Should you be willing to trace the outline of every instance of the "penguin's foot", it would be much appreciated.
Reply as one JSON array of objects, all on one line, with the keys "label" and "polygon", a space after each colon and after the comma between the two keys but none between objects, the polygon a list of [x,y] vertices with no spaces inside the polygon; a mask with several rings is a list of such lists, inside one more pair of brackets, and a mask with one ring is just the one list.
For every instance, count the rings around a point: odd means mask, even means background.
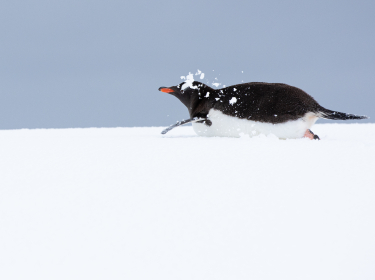
[{"label": "penguin's foot", "polygon": [[307,129],[304,135],[305,138],[309,138],[311,140],[320,140],[319,136],[314,134],[309,128],[308,131]]}]

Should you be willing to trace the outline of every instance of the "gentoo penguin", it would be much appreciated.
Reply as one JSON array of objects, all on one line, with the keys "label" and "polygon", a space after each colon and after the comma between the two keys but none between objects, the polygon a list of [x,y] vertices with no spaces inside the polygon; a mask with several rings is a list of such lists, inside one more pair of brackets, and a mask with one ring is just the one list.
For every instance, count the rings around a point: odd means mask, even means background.
[{"label": "gentoo penguin", "polygon": [[176,123],[164,130],[163,135],[175,127],[188,123],[192,123],[194,129],[197,134],[203,136],[218,136],[239,137],[243,135],[255,136],[259,134],[273,134],[279,138],[285,139],[290,138],[299,138],[320,139],[310,129],[319,117],[333,120],[366,119],[367,117],[332,111],[322,107],[308,94],[300,89],[283,83],[271,83],[255,82],[240,84],[216,90],[198,81],[186,81],[176,86],[168,87],[160,87],[159,90],[175,96],[188,108],[190,118]]}]

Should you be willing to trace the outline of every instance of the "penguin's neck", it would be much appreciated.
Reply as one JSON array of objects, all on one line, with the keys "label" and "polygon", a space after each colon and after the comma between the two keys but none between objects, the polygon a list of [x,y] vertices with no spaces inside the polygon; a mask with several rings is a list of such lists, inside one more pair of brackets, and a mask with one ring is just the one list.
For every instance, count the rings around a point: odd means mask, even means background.
[{"label": "penguin's neck", "polygon": [[185,104],[189,111],[190,117],[194,117],[198,114],[203,114],[203,115],[208,113],[208,111],[206,112],[207,107],[206,105],[213,97],[217,96],[217,94],[215,90],[205,85],[203,86],[205,87],[200,87],[200,88],[190,95],[190,101],[188,105]]}]

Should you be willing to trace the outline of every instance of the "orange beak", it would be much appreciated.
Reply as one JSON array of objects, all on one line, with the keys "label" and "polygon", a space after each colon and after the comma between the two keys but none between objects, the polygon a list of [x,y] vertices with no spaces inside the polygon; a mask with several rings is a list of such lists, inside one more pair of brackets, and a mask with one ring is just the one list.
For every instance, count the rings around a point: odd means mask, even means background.
[{"label": "orange beak", "polygon": [[169,88],[160,87],[159,90],[163,92],[168,93],[174,92],[174,90]]}]

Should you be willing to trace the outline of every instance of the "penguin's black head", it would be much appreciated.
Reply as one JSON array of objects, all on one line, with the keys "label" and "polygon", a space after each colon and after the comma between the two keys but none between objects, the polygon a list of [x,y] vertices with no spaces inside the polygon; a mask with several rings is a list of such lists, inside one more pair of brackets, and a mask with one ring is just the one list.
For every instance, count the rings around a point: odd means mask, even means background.
[{"label": "penguin's black head", "polygon": [[175,96],[176,97],[189,109],[191,108],[191,103],[199,98],[205,90],[207,87],[206,85],[200,82],[196,81],[186,81],[176,86],[168,87],[161,87],[160,86],[159,91],[165,92]]}]

